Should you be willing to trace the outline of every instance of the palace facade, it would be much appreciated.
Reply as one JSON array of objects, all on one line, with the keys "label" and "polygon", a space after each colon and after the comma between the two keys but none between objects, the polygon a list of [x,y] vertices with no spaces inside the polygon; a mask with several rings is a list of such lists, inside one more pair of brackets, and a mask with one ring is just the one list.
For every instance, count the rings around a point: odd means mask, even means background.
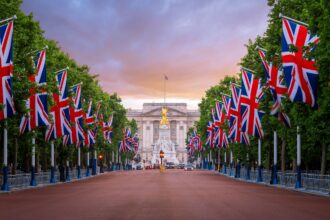
[{"label": "palace facade", "polygon": [[[159,138],[159,131],[161,116],[161,110],[165,103],[144,103],[142,110],[127,109],[127,115],[128,119],[135,119],[137,123],[138,127],[139,141],[140,146],[139,151],[141,158],[146,161],[144,162],[151,163],[153,149],[155,145]],[[166,107],[168,108],[168,112],[167,116],[169,121],[170,133],[170,137],[171,141],[175,144],[176,156],[180,163],[187,163],[187,153],[185,140],[188,129],[194,125],[194,122],[198,120],[200,116],[199,110],[189,110],[186,103],[166,103]]]}]

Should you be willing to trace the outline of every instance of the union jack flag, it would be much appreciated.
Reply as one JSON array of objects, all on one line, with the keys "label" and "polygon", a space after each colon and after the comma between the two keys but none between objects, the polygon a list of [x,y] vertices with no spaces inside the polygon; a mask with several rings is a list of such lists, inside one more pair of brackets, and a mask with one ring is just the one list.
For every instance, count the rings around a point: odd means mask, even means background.
[{"label": "union jack flag", "polygon": [[[47,106],[47,92],[43,91],[40,93],[36,93],[35,88],[32,88],[30,91],[31,96],[26,100],[26,105],[29,110],[28,114],[23,116],[20,125],[20,134],[30,131],[35,128],[39,126],[48,126],[49,122]],[[35,63],[36,74],[30,74],[29,81],[36,84],[37,87],[39,87],[46,84],[46,52],[47,51],[43,50],[37,53],[37,59]]]},{"label": "union jack flag", "polygon": [[110,143],[111,145],[112,141],[112,129],[113,115],[111,115],[107,124],[107,129],[108,127],[107,134],[107,138],[106,138],[109,144]]},{"label": "union jack flag", "polygon": [[119,141],[118,144],[119,152],[128,152],[127,146],[126,145],[125,140],[121,140],[123,141]]},{"label": "union jack flag", "polygon": [[54,112],[50,112],[49,115],[51,115],[53,120],[53,121],[50,122],[47,128],[45,136],[45,141],[48,142],[50,141],[48,140],[52,140],[56,139],[55,130],[55,123],[54,125],[55,116]]},{"label": "union jack flag", "polygon": [[123,130],[124,138],[122,141],[119,141],[119,152],[127,152],[131,150],[131,146],[130,146],[128,142],[127,144],[127,138],[131,135],[131,131],[130,128],[126,128]]},{"label": "union jack flag", "polygon": [[216,111],[213,107],[211,110],[212,117],[212,121],[213,119],[211,126],[212,124],[212,131],[213,129],[212,136],[212,142],[210,147],[213,148],[214,146],[214,144],[216,136],[216,124],[218,120],[217,116],[216,115]]},{"label": "union jack flag", "polygon": [[90,125],[94,124],[95,120],[94,115],[92,109],[92,101],[89,101],[88,104],[88,108],[87,113],[84,113],[85,123],[85,124]]},{"label": "union jack flag", "polygon": [[53,117],[54,122],[53,125],[48,126],[48,128],[46,132],[46,140],[54,139],[57,138],[61,137],[65,135],[70,135],[71,133],[70,116],[69,107],[69,103],[67,85],[67,71],[66,69],[58,72],[56,76],[57,86],[59,90],[59,94],[53,93],[53,97],[55,101],[55,106],[52,107],[50,112]]},{"label": "union jack flag", "polygon": [[101,101],[98,101],[97,104],[95,115],[95,120],[98,121],[100,116],[99,112],[100,112],[101,105]]},{"label": "union jack flag", "polygon": [[240,102],[241,88],[232,84],[231,85],[231,95],[232,93],[231,100],[230,113],[229,134],[229,138],[233,140],[237,143],[242,143],[246,145],[250,145],[250,142],[249,137],[247,133],[241,131],[241,119],[242,121],[241,115]]},{"label": "union jack flag", "polygon": [[231,100],[230,96],[222,94],[222,101],[224,105],[224,109],[226,114],[227,120],[228,121],[230,121],[230,112]]},{"label": "union jack flag", "polygon": [[0,120],[3,120],[7,118],[12,116],[15,112],[13,96],[12,91],[12,81],[13,63],[12,59],[13,37],[13,27],[14,23],[12,21],[4,25],[0,26],[0,41],[1,45],[0,60],[0,75],[1,79],[0,90],[0,105],[2,105],[0,112]]},{"label": "union jack flag", "polygon": [[218,120],[215,125],[216,126],[215,130],[214,139],[214,145],[219,147],[223,147],[223,148],[227,147],[228,142],[228,138],[226,133],[224,129],[226,119],[226,115],[223,109],[224,107],[225,106],[221,103],[220,102],[216,102],[216,118],[218,118]]},{"label": "union jack flag", "polygon": [[265,112],[259,111],[259,100],[262,98],[263,94],[261,83],[260,79],[255,79],[255,76],[246,70],[242,69],[242,86],[240,100],[241,106],[241,110],[242,124],[241,128],[243,132],[247,132],[250,135],[262,138],[263,136],[263,131],[261,121],[261,119]]},{"label": "union jack flag", "polygon": [[[90,125],[94,124],[95,120],[94,115],[92,109],[92,101],[89,101],[88,104],[87,114],[85,111],[83,114],[84,120],[86,125]],[[91,129],[87,129],[84,133],[85,141],[84,139],[84,144],[85,146],[89,146],[96,143],[96,133],[94,133]]]},{"label": "union jack flag", "polygon": [[212,147],[217,146],[219,146],[220,140],[220,131],[219,131],[221,123],[220,124],[221,111],[220,107],[219,102],[216,102],[216,109],[212,108],[213,126],[213,143]]},{"label": "union jack flag", "polygon": [[106,121],[105,123],[103,119],[103,115],[101,112],[99,115],[99,124],[102,130],[103,137],[106,141],[107,139],[108,127]]},{"label": "union jack flag", "polygon": [[212,148],[213,146],[213,123],[210,121],[209,120],[207,127],[207,132],[206,130],[207,134],[206,145]]},{"label": "union jack flag", "polygon": [[[316,36],[309,33],[307,27],[296,23],[283,17],[282,22],[283,27],[282,38],[282,63],[284,72],[285,80],[288,86],[288,95],[290,100],[294,102],[302,102],[307,104],[313,107],[317,107],[316,97],[317,91],[318,75],[318,71],[315,60],[307,60],[304,56],[310,52],[315,49],[315,45],[319,43],[319,38]],[[290,46],[293,45],[297,48],[294,52],[290,52]],[[312,45],[313,46],[311,49],[304,51],[304,47],[308,47]]]},{"label": "union jack flag", "polygon": [[192,144],[195,149],[195,150],[202,151],[203,149],[203,148],[200,136],[197,134],[197,130],[195,129],[193,130],[192,139]]},{"label": "union jack flag", "polygon": [[285,86],[284,79],[282,76],[282,72],[280,68],[279,68],[272,62],[268,62],[266,59],[266,52],[263,50],[259,49],[259,54],[261,58],[264,69],[266,74],[267,80],[267,88],[269,88],[271,92],[274,101],[270,114],[275,116],[288,127],[290,127],[290,120],[287,114],[282,110],[283,108],[282,99],[285,98],[285,94],[287,93],[287,87]]},{"label": "union jack flag", "polygon": [[95,134],[96,136],[95,132],[94,132],[90,129],[88,129],[84,134],[85,139],[84,140],[84,145],[89,147],[91,144],[95,144],[96,142],[96,138]]},{"label": "union jack flag", "polygon": [[85,139],[85,136],[83,126],[83,114],[81,100],[81,84],[76,84],[78,85],[73,86],[72,91],[73,91],[73,95],[72,99],[74,103],[74,108],[70,107],[70,120],[72,124],[71,129],[71,134],[69,135],[64,136],[64,145],[72,144],[77,143]]}]

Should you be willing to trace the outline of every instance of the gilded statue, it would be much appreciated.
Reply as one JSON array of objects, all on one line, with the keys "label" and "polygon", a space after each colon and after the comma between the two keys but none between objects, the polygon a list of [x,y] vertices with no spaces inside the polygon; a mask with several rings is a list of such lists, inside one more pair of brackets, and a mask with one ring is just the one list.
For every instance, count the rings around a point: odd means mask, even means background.
[{"label": "gilded statue", "polygon": [[160,123],[160,125],[167,125],[167,127],[169,123],[168,120],[167,115],[168,109],[165,107],[163,107],[161,112],[162,116]]}]

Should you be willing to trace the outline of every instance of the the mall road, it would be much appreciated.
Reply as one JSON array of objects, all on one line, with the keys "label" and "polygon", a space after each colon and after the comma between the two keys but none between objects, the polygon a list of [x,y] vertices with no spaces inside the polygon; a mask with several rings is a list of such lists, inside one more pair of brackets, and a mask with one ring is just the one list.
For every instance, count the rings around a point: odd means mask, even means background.
[{"label": "the mall road", "polygon": [[141,219],[164,220],[176,219],[180,220],[203,219],[207,220],[214,219],[252,219],[288,219],[292,220],[297,219],[301,220],[306,219],[330,219],[330,198],[261,185],[243,182],[208,171],[196,171],[168,170],[164,173],[160,173],[159,170],[113,172],[81,181],[13,192],[0,194],[0,220],[10,219],[41,220],[55,219],[57,220],[66,219],[72,220],[77,219],[81,220],[86,219]]}]

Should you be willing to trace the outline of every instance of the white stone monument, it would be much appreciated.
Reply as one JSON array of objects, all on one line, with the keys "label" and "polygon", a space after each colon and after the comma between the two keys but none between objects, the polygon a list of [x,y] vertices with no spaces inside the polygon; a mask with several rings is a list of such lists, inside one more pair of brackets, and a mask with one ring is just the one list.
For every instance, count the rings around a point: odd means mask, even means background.
[{"label": "white stone monument", "polygon": [[160,164],[160,158],[159,156],[160,150],[163,150],[164,154],[163,162],[171,162],[177,165],[179,162],[176,156],[177,155],[175,145],[171,140],[170,137],[170,129],[168,125],[161,125],[159,129],[159,139],[151,146],[153,146],[153,150],[151,163],[154,164]]}]

